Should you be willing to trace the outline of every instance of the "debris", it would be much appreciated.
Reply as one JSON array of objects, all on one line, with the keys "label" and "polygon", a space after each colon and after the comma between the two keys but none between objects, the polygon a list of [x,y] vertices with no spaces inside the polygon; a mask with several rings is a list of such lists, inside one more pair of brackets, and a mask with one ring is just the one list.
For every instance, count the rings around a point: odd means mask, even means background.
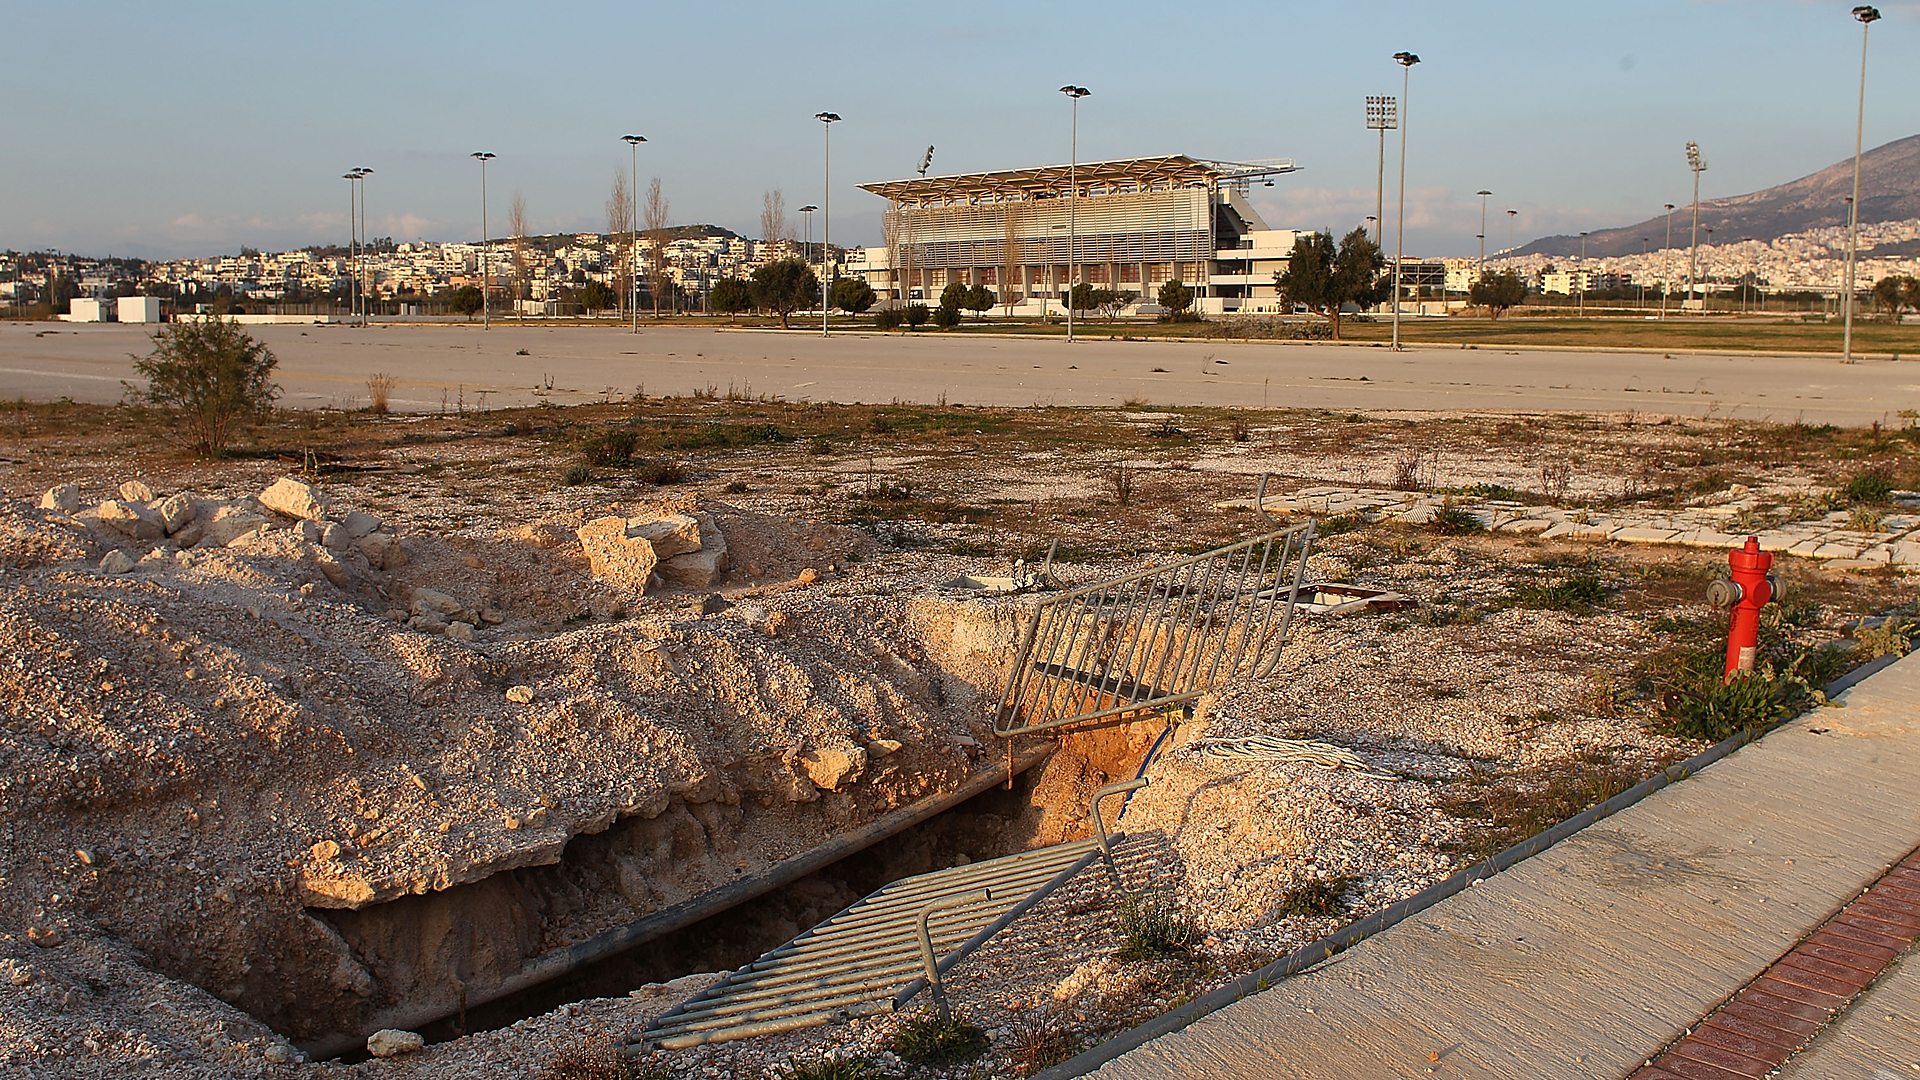
[{"label": "debris", "polygon": [[534,699],[534,691],[531,686],[523,685],[516,685],[508,688],[505,692],[505,697],[507,701],[517,704],[530,704]]},{"label": "debris", "polygon": [[381,1029],[367,1038],[367,1050],[372,1056],[380,1058],[389,1058],[417,1052],[424,1046],[424,1040],[422,1036],[414,1032],[395,1029]]},{"label": "debris", "polygon": [[122,574],[131,571],[135,565],[134,560],[122,550],[114,549],[107,552],[100,561],[99,567],[104,573],[113,574]]},{"label": "debris", "polygon": [[258,501],[268,509],[289,517],[314,521],[323,521],[327,516],[327,504],[320,492],[309,482],[293,477],[283,477],[260,493]]}]

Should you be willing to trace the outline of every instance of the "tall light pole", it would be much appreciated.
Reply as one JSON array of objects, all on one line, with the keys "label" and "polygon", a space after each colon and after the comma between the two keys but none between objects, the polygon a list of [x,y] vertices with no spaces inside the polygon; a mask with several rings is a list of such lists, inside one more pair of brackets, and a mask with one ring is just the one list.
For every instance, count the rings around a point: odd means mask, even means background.
[{"label": "tall light pole", "polygon": [[824,338],[829,332],[828,325],[831,275],[828,271],[831,247],[830,234],[831,177],[830,158],[830,138],[831,124],[842,119],[839,114],[827,111],[815,113],[814,118],[822,123],[825,137],[825,179],[823,201],[823,239],[821,284],[822,292],[822,333]]},{"label": "tall light pole", "polygon": [[1475,193],[1482,201],[1482,208],[1480,228],[1477,238],[1479,242],[1479,270],[1480,276],[1485,277],[1486,261],[1485,247],[1486,231],[1486,220],[1488,205],[1488,199],[1493,192],[1483,189]]},{"label": "tall light pole", "polygon": [[490,152],[473,152],[470,156],[479,162],[481,167],[483,226],[482,277],[481,289],[483,300],[483,330],[490,329],[490,242],[487,217],[486,164],[497,156]]},{"label": "tall light pole", "polygon": [[357,167],[352,171],[358,175],[360,218],[360,235],[362,239],[360,259],[362,272],[365,278],[360,294],[361,327],[369,325],[369,305],[373,294],[374,272],[367,242],[368,234],[366,223],[366,191],[365,178],[375,171],[369,167]]},{"label": "tall light pole", "polygon": [[1852,196],[1849,206],[1849,238],[1845,278],[1843,349],[1843,360],[1851,362],[1851,333],[1855,294],[1855,267],[1857,255],[1858,225],[1860,202],[1860,185],[1868,36],[1870,24],[1881,17],[1878,9],[1868,4],[1852,8],[1852,14],[1862,25],[1862,51],[1859,98],[1856,128],[1856,152],[1854,160]]},{"label": "tall light pole", "polygon": [[1409,99],[1411,66],[1419,62],[1420,58],[1411,52],[1402,51],[1393,54],[1393,59],[1403,67],[1403,92],[1401,96],[1400,134],[1401,138],[1396,236],[1396,251],[1393,282],[1394,286],[1392,350],[1400,350],[1400,310],[1404,237],[1405,170],[1407,141],[1406,124],[1406,109]]},{"label": "tall light pole", "polygon": [[1058,89],[1071,99],[1069,207],[1070,214],[1069,229],[1069,279],[1067,287],[1067,341],[1070,345],[1074,340],[1074,314],[1073,291],[1078,282],[1079,272],[1077,256],[1077,106],[1080,99],[1091,94],[1086,87],[1069,84]]},{"label": "tall light pole", "polygon": [[341,177],[349,181],[350,203],[349,223],[350,227],[350,240],[348,252],[349,286],[349,326],[358,312],[357,290],[358,286],[358,232],[357,183],[359,175],[357,170],[350,170]]},{"label": "tall light pole", "polygon": [[1516,235],[1517,209],[1509,208],[1505,212],[1509,219],[1509,239],[1508,252],[1512,252],[1516,249],[1517,243]]},{"label": "tall light pole", "polygon": [[[1639,283],[1640,288],[1639,303],[1639,307],[1643,312],[1646,305],[1644,301],[1645,285],[1644,276]],[[1650,238],[1641,237],[1642,245],[1642,256],[1643,254],[1642,266],[1644,266],[1647,257],[1650,240]]]},{"label": "tall light pole", "polygon": [[806,228],[805,258],[808,262],[812,262],[811,241],[811,215],[820,209],[817,205],[809,204],[800,207],[797,211],[805,216]]},{"label": "tall light pole", "polygon": [[1663,266],[1660,319],[1666,319],[1667,301],[1671,283],[1670,275],[1664,268],[1669,265],[1667,253],[1671,251],[1672,243],[1672,215],[1677,205],[1666,202],[1664,206],[1666,213],[1666,239],[1663,248]]},{"label": "tall light pole", "polygon": [[1584,293],[1587,281],[1587,273],[1585,265],[1586,257],[1586,244],[1589,233],[1583,230],[1580,234],[1581,242],[1581,266],[1579,272],[1580,277],[1577,307],[1577,317],[1584,318]]},{"label": "tall light pole", "polygon": [[643,135],[627,134],[620,138],[630,146],[630,188],[632,203],[630,210],[630,287],[626,298],[631,310],[631,322],[630,333],[638,334],[638,322],[637,285],[639,274],[639,253],[637,237],[638,207],[637,168],[637,146],[648,141]]},{"label": "tall light pole", "polygon": [[1699,224],[1699,197],[1700,175],[1708,167],[1697,142],[1689,141],[1685,144],[1688,165],[1693,174],[1692,230],[1688,274],[1688,302],[1693,300],[1698,271],[1697,264]]},{"label": "tall light pole", "polygon": [[1397,128],[1397,100],[1391,96],[1367,96],[1365,100],[1366,110],[1366,128],[1379,131],[1379,152],[1376,194],[1376,213],[1372,219],[1376,224],[1375,242],[1378,246],[1382,242],[1379,230],[1383,221],[1384,163],[1384,143],[1386,131]]}]

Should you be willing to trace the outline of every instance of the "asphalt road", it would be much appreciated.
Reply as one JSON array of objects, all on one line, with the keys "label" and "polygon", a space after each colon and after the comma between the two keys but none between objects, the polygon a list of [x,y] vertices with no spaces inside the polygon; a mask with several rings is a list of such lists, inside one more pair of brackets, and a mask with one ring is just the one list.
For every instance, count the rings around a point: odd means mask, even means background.
[{"label": "asphalt road", "polygon": [[[1920,407],[1920,365],[1889,361],[1840,362],[1834,358],[1412,347],[1398,354],[1370,345],[1082,340],[1070,346],[1060,339],[842,332],[832,335],[694,328],[527,327],[387,326],[370,328],[276,325],[249,328],[276,352],[285,406],[354,408],[367,404],[366,377],[380,371],[398,378],[390,405],[399,412],[571,402],[711,391],[801,401],[1107,405],[1125,402],[1421,411],[1626,412],[1844,424],[1898,423],[1900,410]],[[132,373],[130,358],[151,348],[139,326],[4,322],[0,327],[0,399],[117,401]]]}]

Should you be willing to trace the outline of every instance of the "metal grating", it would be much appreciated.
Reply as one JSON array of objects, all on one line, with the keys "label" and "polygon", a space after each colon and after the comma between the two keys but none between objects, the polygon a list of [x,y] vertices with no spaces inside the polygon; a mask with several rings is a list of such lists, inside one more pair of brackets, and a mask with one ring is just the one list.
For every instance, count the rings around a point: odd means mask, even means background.
[{"label": "metal grating", "polygon": [[674,1049],[795,1030],[898,1009],[928,985],[919,929],[925,917],[939,970],[945,972],[1100,856],[1098,839],[1052,846],[894,881],[787,944],[773,950],[672,1011],[655,1019],[642,1038],[647,1047]]},{"label": "metal grating", "polygon": [[1042,599],[1033,612],[1012,663],[995,722],[996,733],[1008,736],[1085,721],[1191,703],[1206,692],[1233,679],[1265,676],[1272,671],[1288,634],[1313,536],[1312,520],[1224,547]]}]

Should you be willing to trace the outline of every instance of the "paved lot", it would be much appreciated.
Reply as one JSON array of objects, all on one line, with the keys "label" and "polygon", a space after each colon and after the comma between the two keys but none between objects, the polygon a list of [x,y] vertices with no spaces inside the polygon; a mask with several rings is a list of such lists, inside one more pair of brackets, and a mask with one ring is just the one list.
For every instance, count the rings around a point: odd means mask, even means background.
[{"label": "paved lot", "polygon": [[[610,327],[412,327],[269,326],[252,328],[279,355],[286,403],[300,408],[365,404],[367,375],[382,371],[399,377],[395,409],[425,411],[482,404],[573,403],[611,396],[716,391],[809,400],[881,402],[899,400],[1005,405],[1114,405],[1134,398],[1153,403],[1411,410],[1614,411],[1841,423],[1897,422],[1899,410],[1920,407],[1920,365],[1883,361],[1843,365],[1833,358],[1419,348],[1396,354],[1376,346],[1044,340],[923,334],[908,338],[867,333],[793,334],[684,328],[645,328],[638,336]],[[130,373],[129,356],[150,349],[141,328],[53,323],[0,323],[0,399],[115,401]]]},{"label": "paved lot", "polygon": [[[1326,965],[1258,993],[1111,1062],[1093,1075],[1110,1080],[1180,1077],[1232,1080],[1273,1077],[1369,1080],[1386,1077],[1623,1077],[1636,1069],[1920,843],[1920,661],[1919,655],[1875,673],[1840,698],[1845,707],[1820,710],[1502,873],[1360,944]],[[1856,1051],[1862,1060],[1912,1062],[1920,1052],[1920,1024],[1874,1018],[1907,1008],[1912,976],[1894,971],[1817,1043],[1797,1075],[1885,1075],[1825,1065]]]}]

